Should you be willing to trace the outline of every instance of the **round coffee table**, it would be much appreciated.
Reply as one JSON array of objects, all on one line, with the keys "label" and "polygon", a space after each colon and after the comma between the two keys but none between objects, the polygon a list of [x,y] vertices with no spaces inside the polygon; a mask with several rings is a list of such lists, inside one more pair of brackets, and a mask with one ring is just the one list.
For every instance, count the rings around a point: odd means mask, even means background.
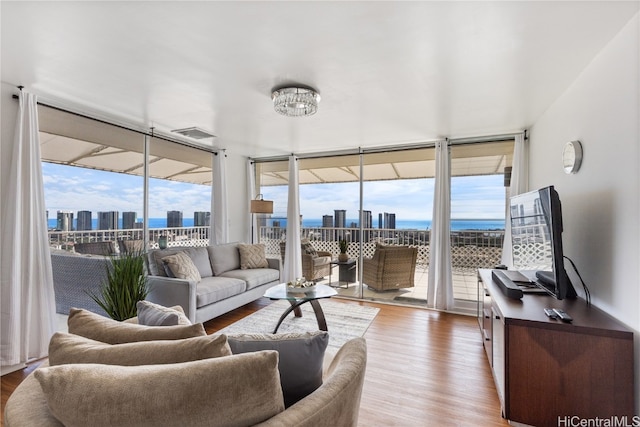
[{"label": "round coffee table", "polygon": [[302,292],[288,292],[286,282],[267,289],[264,296],[273,300],[288,300],[291,306],[282,314],[273,332],[275,334],[283,321],[292,310],[296,317],[302,317],[300,306],[305,303],[310,303],[314,311],[317,321],[319,329],[323,331],[327,331],[326,318],[318,300],[331,297],[337,295],[337,292],[331,287],[324,285],[316,285],[314,290],[306,293]]}]

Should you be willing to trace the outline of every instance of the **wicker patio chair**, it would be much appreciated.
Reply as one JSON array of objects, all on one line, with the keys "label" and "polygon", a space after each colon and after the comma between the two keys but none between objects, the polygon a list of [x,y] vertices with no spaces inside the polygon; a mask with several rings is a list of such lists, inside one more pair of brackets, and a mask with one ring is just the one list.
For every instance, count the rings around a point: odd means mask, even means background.
[{"label": "wicker patio chair", "polygon": [[385,246],[379,245],[372,258],[365,258],[363,264],[363,281],[368,287],[377,291],[391,290],[402,288],[414,287],[414,282],[417,254],[417,248],[405,246]]},{"label": "wicker patio chair", "polygon": [[[329,275],[330,271],[332,255],[330,252],[319,251],[315,251],[315,253],[308,253],[305,249],[305,241],[302,244],[302,266],[303,276],[310,281],[315,281],[323,278]],[[286,242],[282,241],[280,244],[280,250],[282,262],[282,265],[284,265]]]}]

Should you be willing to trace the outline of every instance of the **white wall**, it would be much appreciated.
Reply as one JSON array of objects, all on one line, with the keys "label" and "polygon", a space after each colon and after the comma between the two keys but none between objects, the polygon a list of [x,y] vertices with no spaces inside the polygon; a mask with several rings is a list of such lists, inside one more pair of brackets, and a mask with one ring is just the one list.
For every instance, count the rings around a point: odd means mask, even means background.
[{"label": "white wall", "polygon": [[[563,241],[565,254],[573,259],[590,289],[593,303],[635,330],[635,378],[636,414],[640,407],[639,373],[640,339],[640,113],[640,14],[637,14],[585,69],[568,89],[543,115],[530,129],[530,189],[554,184],[562,201],[564,225]],[[584,150],[584,159],[580,171],[574,175],[565,175],[562,168],[561,155],[564,144],[571,140],[581,140]],[[578,278],[571,276],[579,294],[581,290]]]}]

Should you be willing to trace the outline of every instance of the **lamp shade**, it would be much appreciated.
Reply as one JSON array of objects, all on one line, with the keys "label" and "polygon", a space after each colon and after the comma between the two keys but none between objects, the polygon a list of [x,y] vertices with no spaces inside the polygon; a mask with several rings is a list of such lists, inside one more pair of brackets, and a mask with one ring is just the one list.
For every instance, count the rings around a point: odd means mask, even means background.
[{"label": "lamp shade", "polygon": [[251,213],[258,213],[269,214],[273,213],[273,201],[267,200],[251,200],[250,209]]}]

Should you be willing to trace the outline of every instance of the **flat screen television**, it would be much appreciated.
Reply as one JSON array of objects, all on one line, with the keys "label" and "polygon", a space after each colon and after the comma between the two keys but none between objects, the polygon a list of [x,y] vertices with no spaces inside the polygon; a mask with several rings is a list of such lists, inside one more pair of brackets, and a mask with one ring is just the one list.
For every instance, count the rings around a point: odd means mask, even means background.
[{"label": "flat screen television", "polygon": [[519,270],[534,271],[535,275],[531,279],[535,281],[536,285],[558,299],[576,298],[576,292],[565,270],[562,242],[563,225],[560,198],[552,185],[544,188],[514,196],[510,198],[510,209],[512,244],[514,268]]}]

